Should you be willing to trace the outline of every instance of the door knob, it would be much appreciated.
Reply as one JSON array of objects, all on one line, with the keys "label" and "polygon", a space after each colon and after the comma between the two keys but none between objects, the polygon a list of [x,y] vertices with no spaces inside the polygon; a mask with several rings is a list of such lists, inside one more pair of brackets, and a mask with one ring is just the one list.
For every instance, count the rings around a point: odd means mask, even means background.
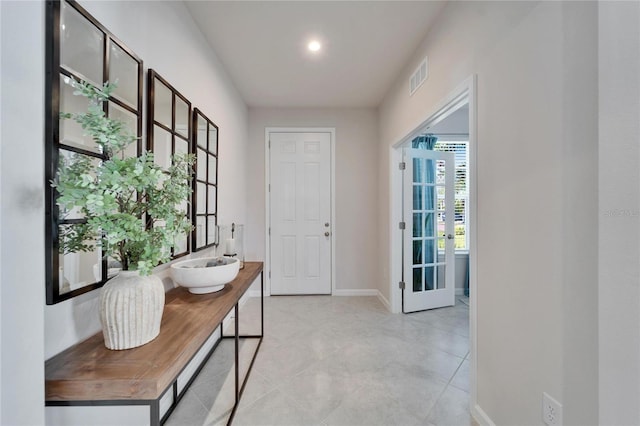
[{"label": "door knob", "polygon": [[323,234],[327,237],[331,236],[330,235],[330,231],[329,233],[328,231]]},{"label": "door knob", "polygon": [[450,239],[454,239],[454,236],[452,234],[448,234],[447,237],[447,239],[452,240]]},{"label": "door knob", "polygon": [[330,225],[327,221],[324,225],[325,227],[329,227]]}]

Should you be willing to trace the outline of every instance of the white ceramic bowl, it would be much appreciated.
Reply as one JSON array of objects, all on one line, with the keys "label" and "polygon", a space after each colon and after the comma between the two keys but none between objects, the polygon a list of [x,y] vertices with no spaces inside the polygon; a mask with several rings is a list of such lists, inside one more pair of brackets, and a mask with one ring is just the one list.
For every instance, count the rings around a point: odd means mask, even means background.
[{"label": "white ceramic bowl", "polygon": [[232,281],[238,275],[239,269],[239,259],[228,257],[210,257],[206,258],[192,259],[178,262],[171,265],[171,274],[174,281],[179,285],[187,288],[191,293],[198,294],[204,294],[222,290],[225,284]]}]

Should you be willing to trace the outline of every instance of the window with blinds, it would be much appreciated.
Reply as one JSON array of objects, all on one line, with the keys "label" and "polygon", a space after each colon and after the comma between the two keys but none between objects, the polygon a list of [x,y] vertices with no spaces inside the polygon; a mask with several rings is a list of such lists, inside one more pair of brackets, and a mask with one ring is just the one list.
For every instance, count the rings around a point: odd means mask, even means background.
[{"label": "window with blinds", "polygon": [[468,154],[468,141],[456,141],[438,140],[434,147],[434,151],[453,152],[455,157],[455,250],[468,250],[468,226],[469,200],[468,177],[468,165],[469,161]]}]

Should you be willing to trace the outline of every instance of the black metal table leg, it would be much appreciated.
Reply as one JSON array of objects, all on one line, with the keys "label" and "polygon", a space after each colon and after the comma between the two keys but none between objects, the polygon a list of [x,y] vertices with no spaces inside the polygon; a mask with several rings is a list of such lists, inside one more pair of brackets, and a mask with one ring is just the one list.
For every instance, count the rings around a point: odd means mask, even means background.
[{"label": "black metal table leg", "polygon": [[[221,338],[233,338],[235,345],[235,403],[232,409],[228,420],[227,425],[231,425],[235,416],[240,400],[245,388],[258,353],[264,336],[264,275],[262,270],[261,272],[261,330],[259,335],[240,335],[239,328],[239,304],[235,304],[235,331],[234,336],[225,336],[221,334]],[[239,339],[241,338],[258,339],[258,343],[253,355],[245,376],[241,384],[240,385],[239,358]]]},{"label": "black metal table leg", "polygon": [[235,306],[235,399],[237,405],[240,397],[239,372],[240,367],[239,364],[239,314],[238,303]]}]

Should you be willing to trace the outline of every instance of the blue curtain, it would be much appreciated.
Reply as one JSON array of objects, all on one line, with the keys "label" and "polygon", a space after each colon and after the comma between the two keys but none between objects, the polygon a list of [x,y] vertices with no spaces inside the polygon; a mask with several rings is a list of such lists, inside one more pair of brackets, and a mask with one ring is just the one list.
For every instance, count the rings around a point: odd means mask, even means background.
[{"label": "blue curtain", "polygon": [[[433,210],[433,213],[414,213],[414,237],[434,237],[436,229],[435,186],[414,186],[414,210]],[[414,265],[435,263],[437,254],[436,239],[413,242],[413,249]],[[413,183],[435,183],[436,171],[434,161],[415,158],[413,162]],[[431,290],[437,287],[434,271],[435,266],[428,266],[423,269],[414,269],[413,286],[414,291]],[[436,136],[428,134],[415,138],[412,142],[412,148],[433,150],[438,139]],[[423,284],[423,273],[424,275],[424,287]]]},{"label": "blue curtain", "polygon": [[438,139],[437,136],[430,134],[417,137],[412,141],[412,148],[419,149],[424,149],[433,150]]},{"label": "blue curtain", "polygon": [[468,297],[469,297],[469,257],[467,254],[466,269],[466,275],[465,280],[464,295]]}]

